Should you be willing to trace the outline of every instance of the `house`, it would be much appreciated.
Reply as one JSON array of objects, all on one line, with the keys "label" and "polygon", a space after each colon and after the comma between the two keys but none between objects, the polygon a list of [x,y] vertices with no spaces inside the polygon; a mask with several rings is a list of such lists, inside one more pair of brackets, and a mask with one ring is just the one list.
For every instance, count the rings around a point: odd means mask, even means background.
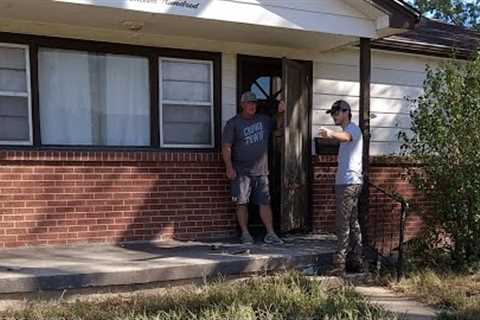
[{"label": "house", "polygon": [[[262,108],[268,109],[279,97],[287,101],[287,127],[275,134],[272,155],[272,189],[276,226],[282,232],[305,230],[328,233],[334,230],[333,174],[336,160],[334,155],[315,156],[311,141],[321,125],[332,125],[325,111],[338,97],[350,101],[355,111],[354,120],[360,123],[368,140],[365,152],[371,180],[394,188],[408,197],[422,199],[401,177],[406,163],[382,157],[398,151],[397,132],[409,128],[409,106],[404,96],[416,97],[420,93],[426,64],[436,65],[446,58],[457,44],[431,32],[454,34],[444,24],[420,19],[420,14],[403,1],[395,0],[86,0],[0,0],[0,248],[34,245],[65,245],[88,241],[99,242],[147,241],[174,237],[178,239],[219,239],[236,235],[236,218],[230,199],[220,151],[222,126],[237,112],[238,99],[242,91],[253,89],[262,100]],[[368,200],[370,233],[375,236],[381,225],[383,240],[396,238],[396,204],[370,189]],[[474,50],[469,40],[459,44],[464,58]],[[408,232],[411,236],[420,225],[417,217],[408,221]],[[462,30],[462,35],[479,40],[479,35]]]}]

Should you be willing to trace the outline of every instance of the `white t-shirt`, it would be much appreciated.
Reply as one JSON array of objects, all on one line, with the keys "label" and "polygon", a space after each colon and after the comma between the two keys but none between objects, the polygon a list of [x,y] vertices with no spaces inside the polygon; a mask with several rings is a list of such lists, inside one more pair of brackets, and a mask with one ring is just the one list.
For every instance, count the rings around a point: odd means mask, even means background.
[{"label": "white t-shirt", "polygon": [[362,169],[363,137],[360,128],[354,123],[350,122],[343,131],[351,133],[352,139],[350,142],[340,143],[338,158],[338,166],[336,174],[336,185],[363,184]]}]

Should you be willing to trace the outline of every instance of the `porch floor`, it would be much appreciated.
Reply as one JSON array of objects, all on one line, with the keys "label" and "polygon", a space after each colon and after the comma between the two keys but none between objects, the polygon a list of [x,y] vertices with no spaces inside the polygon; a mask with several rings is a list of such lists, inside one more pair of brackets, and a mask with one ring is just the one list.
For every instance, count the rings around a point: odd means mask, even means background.
[{"label": "porch floor", "polygon": [[116,286],[200,279],[218,276],[235,276],[261,272],[281,270],[289,268],[300,268],[328,269],[331,264],[336,242],[330,235],[311,235],[298,235],[285,237],[285,244],[281,246],[272,246],[258,242],[254,245],[246,245],[224,242],[192,242],[164,241],[151,243],[115,245],[97,244],[89,244],[66,247],[38,247],[7,249],[0,250],[0,294],[94,287]]}]

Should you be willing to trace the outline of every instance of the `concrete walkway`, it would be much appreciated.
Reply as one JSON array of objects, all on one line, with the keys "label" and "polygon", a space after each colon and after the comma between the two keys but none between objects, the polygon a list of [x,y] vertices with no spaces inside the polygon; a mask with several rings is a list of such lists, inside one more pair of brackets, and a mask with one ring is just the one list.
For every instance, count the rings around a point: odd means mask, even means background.
[{"label": "concrete walkway", "polygon": [[305,268],[312,266],[329,267],[333,256],[335,241],[328,236],[316,235],[286,237],[285,245],[274,247],[260,243],[248,246],[233,243],[213,243],[168,241],[144,244],[133,244],[120,246],[95,244],[70,247],[40,247],[0,250],[0,294],[79,288],[141,284],[209,278],[220,275],[240,275],[293,268]]},{"label": "concrete walkway", "polygon": [[400,319],[411,320],[429,320],[434,319],[436,312],[435,310],[415,300],[414,298],[406,296],[401,296],[388,289],[381,287],[377,287],[357,286],[354,290],[368,298],[371,302],[380,306],[386,310],[399,315]]}]

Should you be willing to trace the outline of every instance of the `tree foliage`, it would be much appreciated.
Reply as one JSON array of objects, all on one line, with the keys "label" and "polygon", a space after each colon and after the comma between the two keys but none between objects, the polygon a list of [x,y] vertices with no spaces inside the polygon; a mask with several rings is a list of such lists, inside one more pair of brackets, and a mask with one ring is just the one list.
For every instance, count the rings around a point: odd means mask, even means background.
[{"label": "tree foliage", "polygon": [[450,23],[461,26],[466,26],[480,32],[480,0],[414,0],[414,5],[423,13],[434,18]]},{"label": "tree foliage", "polygon": [[[423,165],[421,170],[411,172],[412,183],[432,202],[433,210],[424,218],[429,234],[425,235],[430,242],[431,249],[442,249],[434,254],[446,253],[453,267],[461,267],[480,260],[480,56],[469,62],[450,61],[434,69],[428,67],[422,95],[414,101],[415,105],[411,114],[413,134],[400,133],[400,137],[405,152]],[[431,241],[438,238],[439,232],[446,233],[448,240],[441,248]],[[424,254],[435,252],[431,251]]]}]

